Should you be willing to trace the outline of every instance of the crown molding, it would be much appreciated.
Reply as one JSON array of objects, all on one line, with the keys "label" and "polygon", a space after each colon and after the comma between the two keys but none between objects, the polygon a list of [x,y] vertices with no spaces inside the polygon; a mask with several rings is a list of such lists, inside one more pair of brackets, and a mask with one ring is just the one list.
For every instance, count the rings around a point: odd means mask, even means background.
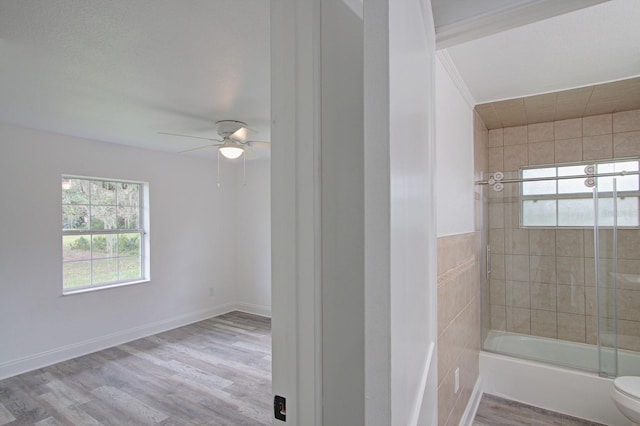
[{"label": "crown molding", "polygon": [[450,24],[436,27],[436,44],[438,49],[442,49],[524,25],[605,2],[610,0],[527,0],[514,2],[512,6],[491,11]]},{"label": "crown molding", "polygon": [[447,72],[463,98],[472,110],[477,103],[468,87],[464,81],[449,53],[446,49],[437,51],[438,58]]}]

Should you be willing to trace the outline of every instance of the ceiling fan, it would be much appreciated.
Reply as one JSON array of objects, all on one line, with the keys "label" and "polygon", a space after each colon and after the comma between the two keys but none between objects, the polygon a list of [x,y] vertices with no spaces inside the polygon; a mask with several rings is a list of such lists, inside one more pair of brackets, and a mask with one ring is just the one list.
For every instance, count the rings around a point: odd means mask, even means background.
[{"label": "ceiling fan", "polygon": [[248,140],[248,138],[257,132],[247,127],[245,122],[234,120],[220,120],[215,123],[217,132],[222,139],[209,138],[205,137],[182,134],[163,132],[159,132],[159,134],[200,139],[208,140],[215,143],[182,151],[180,153],[188,152],[216,146],[218,147],[218,153],[229,159],[235,159],[246,153],[250,147],[263,147],[270,148],[270,142]]}]

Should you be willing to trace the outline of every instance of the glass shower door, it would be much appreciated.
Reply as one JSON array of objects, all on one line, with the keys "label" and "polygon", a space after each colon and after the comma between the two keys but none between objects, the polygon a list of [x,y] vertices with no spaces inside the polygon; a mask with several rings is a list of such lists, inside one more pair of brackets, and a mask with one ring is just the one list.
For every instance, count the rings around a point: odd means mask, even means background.
[{"label": "glass shower door", "polygon": [[595,186],[593,191],[594,213],[593,246],[594,252],[595,300],[595,323],[590,325],[596,327],[597,335],[599,374],[604,377],[617,377],[619,373],[618,351],[617,314],[617,265],[618,211],[617,182],[615,178],[600,178],[591,181]]}]

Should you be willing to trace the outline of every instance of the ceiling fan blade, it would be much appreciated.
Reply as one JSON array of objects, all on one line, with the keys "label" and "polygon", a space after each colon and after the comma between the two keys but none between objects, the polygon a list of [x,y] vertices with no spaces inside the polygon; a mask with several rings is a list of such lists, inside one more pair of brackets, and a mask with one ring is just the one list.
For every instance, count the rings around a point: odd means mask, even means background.
[{"label": "ceiling fan blade", "polygon": [[258,158],[258,154],[248,145],[245,145],[244,150],[245,150],[244,154],[246,157],[246,159],[250,160]]},{"label": "ceiling fan blade", "polygon": [[271,147],[271,143],[266,141],[248,141],[246,144],[251,147],[256,148],[263,148],[270,149]]},{"label": "ceiling fan blade", "polygon": [[184,137],[200,139],[212,141],[221,142],[223,141],[217,139],[204,137],[196,136],[182,134],[163,132],[158,132],[158,134],[174,136]]},{"label": "ceiling fan blade", "polygon": [[203,146],[194,148],[181,151],[179,151],[179,154],[185,153],[198,150],[207,148],[222,145],[220,144],[211,144]]},{"label": "ceiling fan blade", "polygon": [[249,137],[257,133],[258,132],[254,130],[247,127],[243,126],[230,135],[230,138],[237,141],[241,142],[245,142]]}]

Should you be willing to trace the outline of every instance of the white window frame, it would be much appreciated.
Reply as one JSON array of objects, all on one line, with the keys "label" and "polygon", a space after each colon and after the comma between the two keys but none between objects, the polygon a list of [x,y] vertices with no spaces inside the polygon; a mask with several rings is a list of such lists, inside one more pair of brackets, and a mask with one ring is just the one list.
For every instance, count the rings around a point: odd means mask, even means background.
[{"label": "white window frame", "polygon": [[[526,170],[556,169],[556,176],[558,176],[558,169],[565,167],[569,167],[582,166],[586,167],[591,165],[596,166],[601,165],[631,162],[636,162],[640,163],[640,159],[636,158],[619,158],[617,159],[612,159],[572,163],[535,166],[521,168],[519,172],[521,182],[519,187],[520,223],[520,227],[524,229],[586,229],[593,226],[579,225],[570,226],[566,225],[559,225],[560,221],[559,213],[558,201],[562,200],[579,199],[593,199],[593,191],[578,192],[572,193],[563,193],[559,191],[559,180],[555,179],[555,193],[524,195],[524,186],[528,180],[524,175]],[[530,201],[539,201],[541,200],[553,200],[556,202],[555,215],[555,225],[537,225],[525,224],[525,202]],[[640,199],[640,176],[637,176],[639,180],[638,190],[632,191],[617,191],[617,198],[634,197]],[[612,191],[599,191],[599,198],[613,198]],[[577,179],[579,178],[584,179],[590,177],[586,174],[582,176],[573,176]],[[638,216],[638,222],[640,225],[640,201],[637,212]],[[637,226],[617,226],[620,228],[637,228]],[[603,228],[610,228],[611,226],[599,226]],[[548,180],[554,180],[554,177],[549,177]],[[637,175],[637,171],[632,173]]]},{"label": "white window frame", "polygon": [[[150,270],[149,253],[149,183],[139,181],[105,178],[71,175],[66,174],[61,176],[62,184],[71,179],[82,180],[90,182],[96,182],[139,185],[138,216],[138,228],[132,229],[91,229],[91,224],[85,229],[80,230],[74,229],[64,229],[64,212],[62,216],[62,231],[61,240],[64,244],[65,236],[86,236],[91,242],[94,235],[101,235],[140,234],[140,275],[134,279],[126,279],[104,282],[93,282],[93,262],[99,258],[94,259],[92,248],[90,249],[91,255],[89,259],[91,266],[91,281],[88,285],[65,288],[64,273],[62,277],[62,295],[68,295],[147,282],[150,280],[149,274]],[[92,201],[89,197],[89,204],[85,205],[89,208],[89,220],[91,220],[91,213]],[[64,263],[70,263],[75,261],[65,261],[62,253],[62,266],[64,270]],[[61,207],[72,204],[66,204],[61,196]],[[118,262],[122,256],[115,256]],[[114,206],[117,212],[117,202]],[[64,192],[64,185],[61,194],[62,196]]]}]

